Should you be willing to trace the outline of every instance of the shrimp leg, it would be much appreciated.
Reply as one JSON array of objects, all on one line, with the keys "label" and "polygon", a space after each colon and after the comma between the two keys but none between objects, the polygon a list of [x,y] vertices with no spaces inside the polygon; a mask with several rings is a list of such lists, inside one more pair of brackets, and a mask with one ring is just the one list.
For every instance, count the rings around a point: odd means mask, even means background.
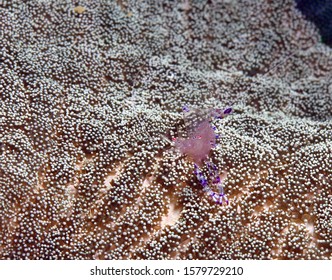
[{"label": "shrimp leg", "polygon": [[220,177],[216,171],[216,166],[212,163],[208,162],[207,165],[210,175],[214,176],[215,177],[213,180],[213,184],[217,185],[219,192],[219,193],[214,192],[210,187],[208,183],[208,181],[200,169],[197,164],[194,164],[194,173],[199,181],[203,188],[203,191],[207,193],[213,200],[215,202],[222,205],[224,201],[228,206],[229,202],[224,192],[224,190],[222,186]]}]

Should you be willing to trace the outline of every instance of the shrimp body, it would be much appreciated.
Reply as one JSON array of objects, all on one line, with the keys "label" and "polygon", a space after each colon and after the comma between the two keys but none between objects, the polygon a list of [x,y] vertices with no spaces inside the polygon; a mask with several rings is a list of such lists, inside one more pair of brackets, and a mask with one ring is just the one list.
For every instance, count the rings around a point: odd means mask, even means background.
[{"label": "shrimp body", "polygon": [[[224,192],[221,178],[217,170],[217,167],[209,160],[208,156],[211,150],[216,144],[216,139],[219,136],[215,134],[215,129],[210,122],[214,119],[224,117],[232,112],[232,108],[227,108],[226,110],[216,109],[200,112],[197,114],[192,115],[189,122],[186,116],[184,120],[188,122],[188,138],[181,137],[174,140],[175,147],[179,150],[181,154],[184,154],[190,158],[194,163],[194,173],[203,188],[203,191],[207,193],[213,200],[215,203],[222,204],[225,202],[228,206],[229,202]],[[205,164],[208,170],[209,178],[206,178],[200,168]],[[185,106],[182,110],[186,113],[190,112],[189,108]],[[216,193],[210,186],[214,186],[218,191]]]},{"label": "shrimp body", "polygon": [[190,158],[197,164],[201,166],[203,162],[208,156],[213,146],[215,145],[216,141],[215,133],[208,121],[204,121],[199,124],[194,132],[190,134],[189,138],[177,138],[175,142],[176,147],[181,153],[186,155]]}]

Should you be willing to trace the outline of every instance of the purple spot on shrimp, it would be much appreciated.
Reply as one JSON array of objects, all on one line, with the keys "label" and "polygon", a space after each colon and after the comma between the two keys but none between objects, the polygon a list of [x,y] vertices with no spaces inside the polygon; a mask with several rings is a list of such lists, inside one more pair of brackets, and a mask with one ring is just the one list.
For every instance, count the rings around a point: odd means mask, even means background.
[{"label": "purple spot on shrimp", "polygon": [[221,180],[219,176],[217,176],[213,181],[214,184],[217,184],[221,182]]},{"label": "purple spot on shrimp", "polygon": [[224,114],[230,114],[232,112],[232,108],[226,108],[228,109],[224,110]]},{"label": "purple spot on shrimp", "polygon": [[206,179],[201,179],[200,182],[203,187],[207,185],[208,183]]}]

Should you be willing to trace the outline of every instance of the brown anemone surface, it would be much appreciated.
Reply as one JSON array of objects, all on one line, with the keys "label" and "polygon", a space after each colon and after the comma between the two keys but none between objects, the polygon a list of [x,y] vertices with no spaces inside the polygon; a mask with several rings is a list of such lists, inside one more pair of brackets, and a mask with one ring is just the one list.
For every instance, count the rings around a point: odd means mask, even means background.
[{"label": "brown anemone surface", "polygon": [[[93,0],[71,1],[13,0],[0,3],[0,259],[332,259],[332,54],[331,49],[321,43],[317,30],[295,9],[292,1],[243,0],[227,1],[127,1]],[[234,112],[225,118],[212,121],[220,136],[210,154],[210,159],[225,176],[224,187],[231,205],[217,205],[205,194],[193,173],[193,163],[169,143],[185,125],[181,109],[183,105],[200,110],[233,106]]]}]

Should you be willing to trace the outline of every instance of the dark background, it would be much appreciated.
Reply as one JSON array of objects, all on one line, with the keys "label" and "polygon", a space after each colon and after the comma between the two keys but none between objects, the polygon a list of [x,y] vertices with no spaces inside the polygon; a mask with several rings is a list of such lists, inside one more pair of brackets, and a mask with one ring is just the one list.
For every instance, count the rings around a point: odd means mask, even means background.
[{"label": "dark background", "polygon": [[322,42],[326,44],[332,48],[332,0],[295,0],[297,8],[304,14],[307,19],[314,23],[319,30],[321,35]]}]

